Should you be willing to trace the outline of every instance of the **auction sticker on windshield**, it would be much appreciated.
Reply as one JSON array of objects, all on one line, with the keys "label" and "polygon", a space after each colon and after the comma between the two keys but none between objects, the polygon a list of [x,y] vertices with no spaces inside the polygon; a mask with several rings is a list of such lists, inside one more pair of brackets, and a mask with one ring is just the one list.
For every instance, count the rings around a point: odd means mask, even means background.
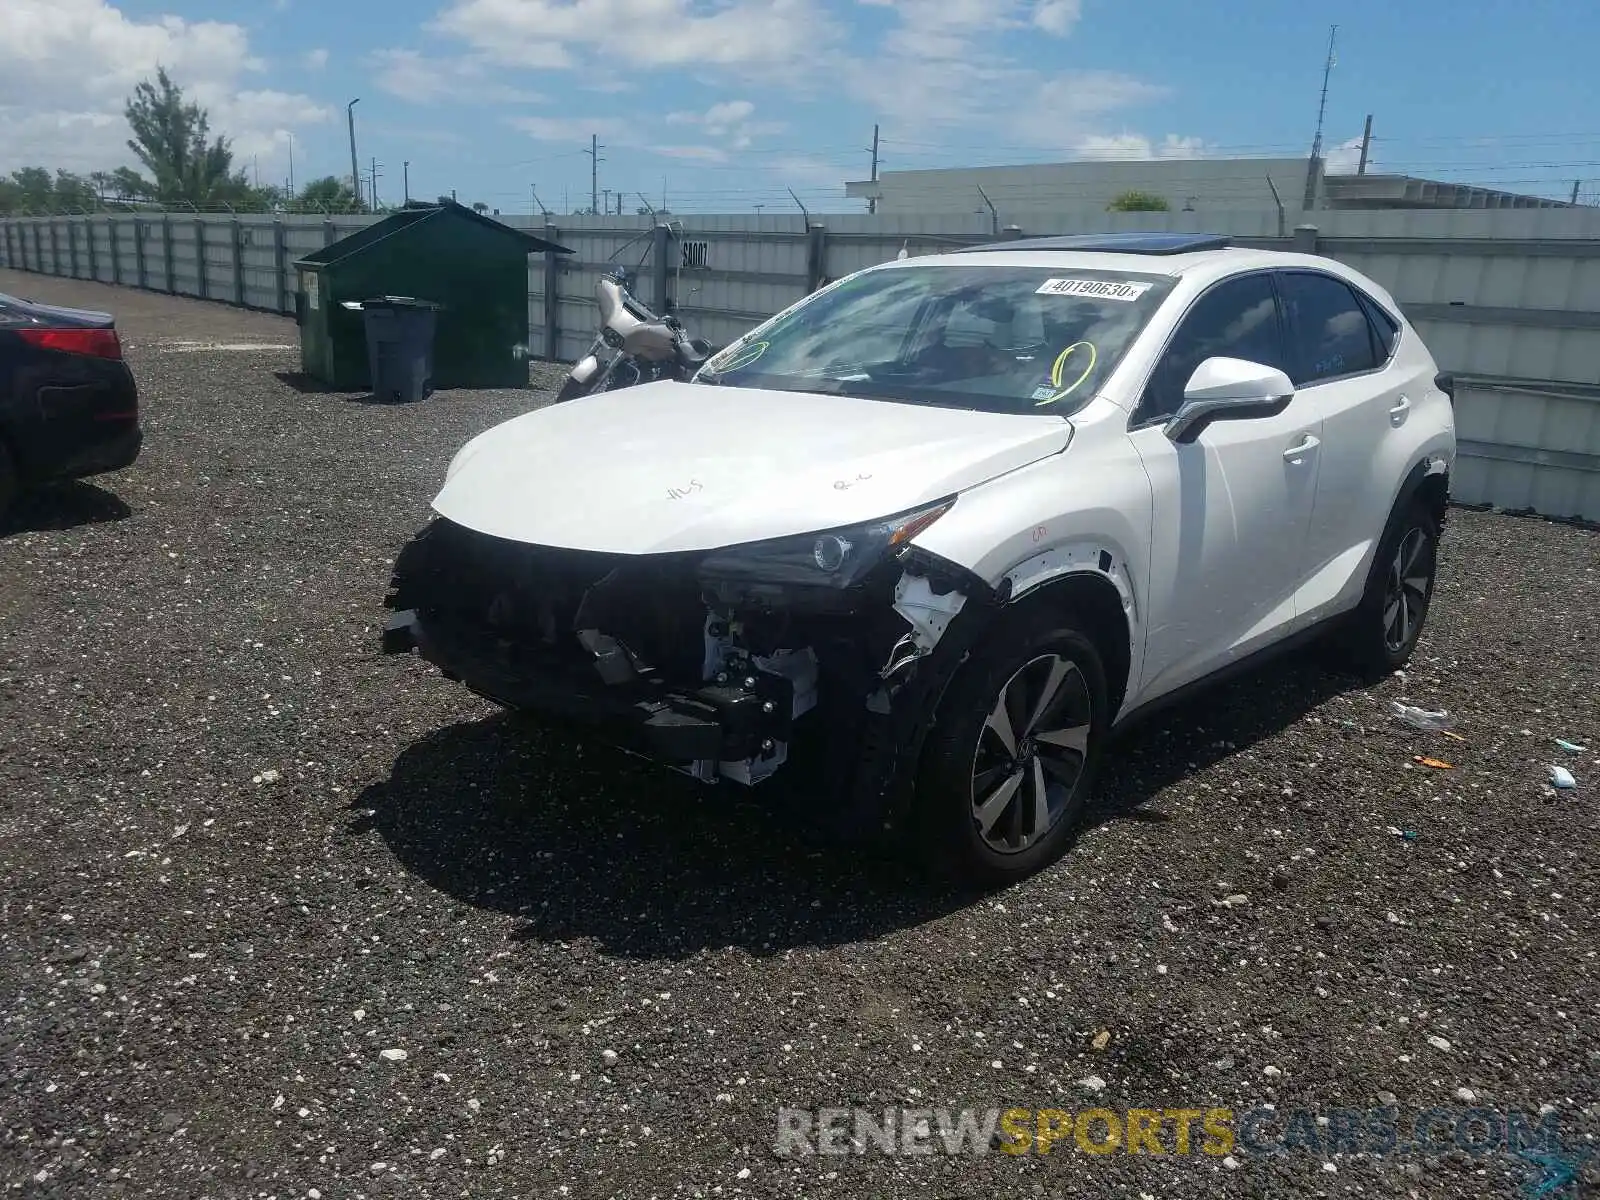
[{"label": "auction sticker on windshield", "polygon": [[1111,281],[1071,278],[1054,278],[1046,280],[1037,290],[1035,294],[1102,298],[1130,302],[1137,300],[1154,285],[1147,282]]}]

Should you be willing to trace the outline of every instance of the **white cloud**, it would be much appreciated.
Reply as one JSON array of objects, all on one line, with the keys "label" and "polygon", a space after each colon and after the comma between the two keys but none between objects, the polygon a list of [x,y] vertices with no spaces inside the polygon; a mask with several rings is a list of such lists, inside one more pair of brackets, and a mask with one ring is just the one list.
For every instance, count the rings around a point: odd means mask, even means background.
[{"label": "white cloud", "polygon": [[329,58],[329,51],[325,48],[316,48],[306,52],[302,60],[305,67],[311,70],[322,70],[326,65]]},{"label": "white cloud", "polygon": [[710,9],[695,0],[453,0],[430,27],[460,39],[480,55],[509,66],[563,67],[575,61],[573,52],[594,51],[606,58],[644,66],[780,68],[817,55],[836,28],[819,0],[727,0]]},{"label": "white cloud", "polygon": [[658,145],[647,147],[655,154],[670,158],[692,161],[722,163],[727,161],[728,157],[726,152],[715,147],[704,145]]},{"label": "white cloud", "polygon": [[232,138],[237,160],[271,153],[293,127],[327,120],[329,111],[308,96],[272,91],[241,90],[241,84],[264,67],[251,50],[246,30],[238,24],[163,16],[136,20],[103,0],[0,0],[0,172],[32,164],[83,172],[136,164],[125,144],[129,134],[121,109],[137,83],[164,67],[188,97],[209,110],[212,132]]},{"label": "white cloud", "polygon": [[1081,17],[1081,7],[1080,0],[1039,0],[1032,15],[1033,24],[1044,31],[1059,36],[1065,36],[1071,32]]},{"label": "white cloud", "polygon": [[[1324,170],[1327,175],[1351,175],[1356,174],[1360,164],[1360,152],[1363,138],[1358,136],[1339,143],[1324,151]],[[1370,171],[1374,168],[1375,161],[1369,154],[1367,166]]]},{"label": "white cloud", "polygon": [[539,141],[566,141],[587,143],[591,136],[610,137],[625,135],[628,127],[622,120],[609,117],[558,117],[524,116],[512,118],[507,122],[510,126]]},{"label": "white cloud", "polygon": [[[780,122],[754,121],[755,105],[747,100],[739,99],[715,103],[704,112],[670,112],[665,119],[670,125],[690,125],[700,128],[718,146],[674,147],[680,156],[687,157],[686,151],[693,150],[701,152],[700,157],[711,158],[705,151],[714,151],[719,161],[726,158],[728,150],[737,151],[749,148],[757,137],[780,132],[786,127]],[[668,153],[663,149],[658,149],[657,153]]]},{"label": "white cloud", "polygon": [[410,102],[427,104],[453,100],[468,104],[535,104],[548,99],[542,94],[501,83],[481,58],[472,56],[431,58],[411,49],[387,48],[372,52],[367,59],[379,88],[386,93]]},{"label": "white cloud", "polygon": [[1204,157],[1208,148],[1202,138],[1169,134],[1157,144],[1144,135],[1123,133],[1114,135],[1090,135],[1080,140],[1073,148],[1080,157],[1092,158],[1138,160],[1185,159]]}]

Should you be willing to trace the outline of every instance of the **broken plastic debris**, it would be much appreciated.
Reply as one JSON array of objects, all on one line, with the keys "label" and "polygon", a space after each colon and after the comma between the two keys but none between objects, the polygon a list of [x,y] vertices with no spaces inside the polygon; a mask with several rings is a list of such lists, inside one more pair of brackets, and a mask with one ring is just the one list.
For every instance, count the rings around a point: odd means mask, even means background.
[{"label": "broken plastic debris", "polygon": [[1453,722],[1447,711],[1429,711],[1416,706],[1390,701],[1390,710],[1395,719],[1420,730],[1436,732],[1441,732],[1448,729]]},{"label": "broken plastic debris", "polygon": [[1575,755],[1586,752],[1587,748],[1586,746],[1571,742],[1563,739],[1557,738],[1554,743],[1566,753]]},{"label": "broken plastic debris", "polygon": [[1434,758],[1420,755],[1418,756],[1413,756],[1413,761],[1424,766],[1436,769],[1452,769],[1452,764],[1446,761],[1441,760]]},{"label": "broken plastic debris", "polygon": [[1558,789],[1571,789],[1576,788],[1577,784],[1572,774],[1564,768],[1559,766],[1550,766],[1549,771],[1549,781],[1552,786]]}]

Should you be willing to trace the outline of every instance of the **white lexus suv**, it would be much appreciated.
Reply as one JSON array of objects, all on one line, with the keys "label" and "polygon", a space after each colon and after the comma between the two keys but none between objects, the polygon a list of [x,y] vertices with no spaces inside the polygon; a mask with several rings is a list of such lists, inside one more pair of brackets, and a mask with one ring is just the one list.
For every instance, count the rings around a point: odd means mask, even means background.
[{"label": "white lexus suv", "polygon": [[1065,850],[1109,735],[1133,717],[1261,656],[1324,635],[1364,671],[1392,671],[1411,656],[1428,610],[1455,446],[1452,384],[1386,291],[1354,270],[1322,257],[1230,247],[1223,238],[1167,234],[1017,240],[887,263],[844,277],[780,313],[710,359],[691,383],[655,382],[529,412],[480,434],[458,452],[432,505],[437,515],[397,559],[384,649],[418,653],[476,692],[506,706],[591,727],[616,744],[710,781],[803,780],[818,814],[923,850],[947,873],[993,886],[1030,874]]}]

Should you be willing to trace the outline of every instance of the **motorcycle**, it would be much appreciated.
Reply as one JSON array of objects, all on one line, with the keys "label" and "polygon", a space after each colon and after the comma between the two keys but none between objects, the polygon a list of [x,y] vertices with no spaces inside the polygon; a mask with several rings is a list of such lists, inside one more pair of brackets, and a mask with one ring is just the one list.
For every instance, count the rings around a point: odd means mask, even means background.
[{"label": "motorcycle", "polygon": [[631,293],[631,276],[625,267],[603,275],[596,284],[596,298],[600,313],[600,330],[587,353],[574,364],[556,396],[556,404],[586,395],[663,379],[688,381],[716,350],[703,338],[690,338],[681,321],[671,313],[659,317]]}]

